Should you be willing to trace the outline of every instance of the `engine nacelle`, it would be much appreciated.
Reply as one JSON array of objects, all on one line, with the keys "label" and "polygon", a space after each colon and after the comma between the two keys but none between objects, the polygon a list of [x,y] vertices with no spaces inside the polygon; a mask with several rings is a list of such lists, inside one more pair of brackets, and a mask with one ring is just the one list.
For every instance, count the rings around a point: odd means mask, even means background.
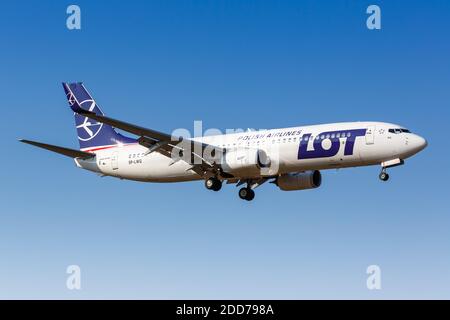
[{"label": "engine nacelle", "polygon": [[319,187],[322,179],[320,171],[315,170],[313,171],[308,171],[299,173],[282,175],[277,178],[277,184],[280,189],[284,191],[303,190],[307,189],[311,189]]},{"label": "engine nacelle", "polygon": [[238,176],[247,176],[245,177],[259,176],[262,168],[266,168],[270,166],[270,159],[267,155],[265,151],[257,149],[247,149],[240,148],[232,150],[227,150],[223,158],[222,163],[222,167],[225,172]]}]

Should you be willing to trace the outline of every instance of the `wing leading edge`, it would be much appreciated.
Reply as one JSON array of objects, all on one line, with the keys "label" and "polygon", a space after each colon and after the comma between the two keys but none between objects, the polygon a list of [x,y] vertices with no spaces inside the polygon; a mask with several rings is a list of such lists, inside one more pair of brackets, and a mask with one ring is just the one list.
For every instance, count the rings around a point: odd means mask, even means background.
[{"label": "wing leading edge", "polygon": [[[223,172],[218,164],[214,162],[217,154],[223,154],[224,150],[219,147],[213,146],[192,140],[174,136],[154,130],[142,127],[102,115],[98,115],[92,112],[81,109],[75,110],[78,114],[139,136],[138,142],[149,149],[148,153],[156,151],[168,157],[172,157],[172,151],[180,153],[187,151],[190,152],[190,164],[192,164],[191,170],[204,177],[211,173],[215,174],[219,173],[229,178],[229,175]],[[214,159],[207,159],[203,157],[206,148],[213,149]]]}]

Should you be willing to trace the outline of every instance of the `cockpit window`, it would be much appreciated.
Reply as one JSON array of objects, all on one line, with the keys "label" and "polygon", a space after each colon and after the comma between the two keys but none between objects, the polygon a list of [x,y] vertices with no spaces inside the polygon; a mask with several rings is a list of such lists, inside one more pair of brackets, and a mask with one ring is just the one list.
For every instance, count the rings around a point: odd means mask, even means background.
[{"label": "cockpit window", "polygon": [[411,131],[407,129],[401,128],[395,128],[387,130],[391,133],[397,134],[404,133],[411,133]]}]

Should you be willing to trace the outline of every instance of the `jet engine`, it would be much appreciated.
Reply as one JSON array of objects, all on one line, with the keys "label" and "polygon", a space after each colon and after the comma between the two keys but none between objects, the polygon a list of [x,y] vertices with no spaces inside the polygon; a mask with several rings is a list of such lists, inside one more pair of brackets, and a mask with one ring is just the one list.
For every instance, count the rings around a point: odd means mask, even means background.
[{"label": "jet engine", "polygon": [[271,162],[270,159],[265,151],[258,149],[249,149],[237,148],[239,149],[227,150],[224,155],[222,163],[222,167],[225,172],[238,176],[252,177],[253,176],[259,176],[262,168],[270,167]]},{"label": "jet engine", "polygon": [[317,188],[321,185],[321,181],[322,179],[320,171],[315,170],[313,171],[308,171],[292,174],[285,174],[278,177],[276,181],[277,186],[282,190],[285,191],[301,190]]}]

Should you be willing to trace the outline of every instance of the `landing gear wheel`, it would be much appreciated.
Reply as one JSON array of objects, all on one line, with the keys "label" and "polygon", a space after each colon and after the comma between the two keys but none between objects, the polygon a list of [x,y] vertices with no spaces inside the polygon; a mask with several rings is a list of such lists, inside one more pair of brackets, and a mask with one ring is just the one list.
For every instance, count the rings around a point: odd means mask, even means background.
[{"label": "landing gear wheel", "polygon": [[385,181],[387,181],[389,178],[389,174],[388,174],[384,171],[382,171],[379,176],[380,180]]},{"label": "landing gear wheel", "polygon": [[220,190],[222,186],[222,182],[218,179],[214,177],[210,178],[205,181],[205,187],[209,190],[218,191]]},{"label": "landing gear wheel", "polygon": [[250,188],[246,187],[239,189],[239,197],[244,200],[250,201],[254,199],[255,195],[255,192]]}]

